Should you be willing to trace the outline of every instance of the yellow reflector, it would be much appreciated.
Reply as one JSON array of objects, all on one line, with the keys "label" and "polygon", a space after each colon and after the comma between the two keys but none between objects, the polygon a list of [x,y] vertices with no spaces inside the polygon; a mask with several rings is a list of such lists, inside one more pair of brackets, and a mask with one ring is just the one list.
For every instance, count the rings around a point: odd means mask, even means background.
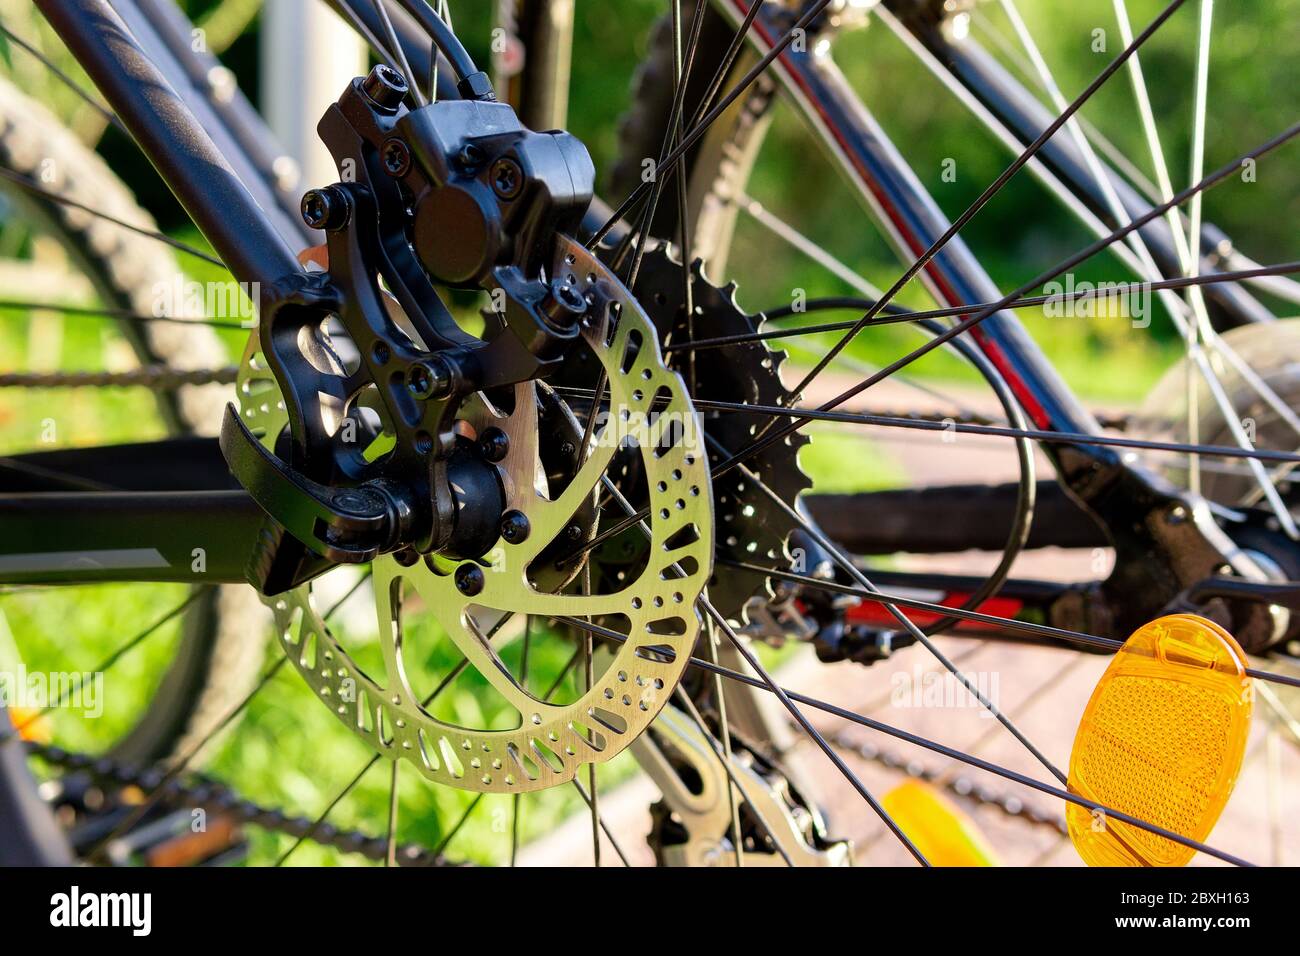
[{"label": "yellow reflector", "polygon": [[932,865],[954,867],[998,866],[996,855],[972,820],[934,788],[919,780],[909,779],[881,797],[882,806]]},{"label": "yellow reflector", "polygon": [[[1212,622],[1190,614],[1166,616],[1144,625],[1124,643],[1100,679],[1085,710],[1073,744],[1068,783],[1073,792],[1167,830],[1204,842],[1229,799],[1239,772],[1250,725],[1252,695],[1243,652],[1231,634]],[[1074,804],[1067,805],[1067,821],[1072,842],[1083,860],[1092,866],[1177,866],[1186,864],[1195,851],[1173,841]]]}]

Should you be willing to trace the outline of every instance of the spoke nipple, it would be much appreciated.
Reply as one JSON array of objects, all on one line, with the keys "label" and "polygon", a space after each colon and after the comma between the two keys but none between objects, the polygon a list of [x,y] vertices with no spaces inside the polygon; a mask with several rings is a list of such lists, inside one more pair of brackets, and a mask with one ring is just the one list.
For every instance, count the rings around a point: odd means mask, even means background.
[{"label": "spoke nipple", "polygon": [[505,541],[511,544],[519,544],[525,541],[529,536],[531,529],[528,519],[523,513],[517,510],[510,510],[503,515],[501,523],[501,535]]},{"label": "spoke nipple", "polygon": [[473,596],[478,594],[483,590],[485,583],[483,571],[478,565],[471,562],[467,562],[456,569],[454,576],[456,586],[461,593],[467,596]]},{"label": "spoke nipple", "polygon": [[502,462],[509,451],[509,438],[500,428],[490,427],[484,430],[479,442],[481,452],[488,461],[494,463]]}]

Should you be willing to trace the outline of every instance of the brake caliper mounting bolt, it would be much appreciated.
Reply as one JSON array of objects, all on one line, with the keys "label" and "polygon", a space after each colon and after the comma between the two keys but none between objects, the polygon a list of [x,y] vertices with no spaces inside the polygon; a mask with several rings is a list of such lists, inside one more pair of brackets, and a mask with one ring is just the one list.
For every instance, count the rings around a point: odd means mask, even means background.
[{"label": "brake caliper mounting bolt", "polygon": [[522,192],[524,177],[523,171],[517,162],[507,157],[497,160],[491,170],[490,177],[492,186],[497,195],[504,200],[512,200]]},{"label": "brake caliper mounting bolt", "polygon": [[483,571],[478,565],[471,562],[466,562],[458,567],[454,574],[455,585],[461,593],[467,596],[473,596],[478,594],[483,590],[485,583]]},{"label": "brake caliper mounting bolt", "polygon": [[525,541],[529,536],[531,529],[528,518],[519,510],[510,510],[503,515],[500,528],[502,538],[509,544],[519,544]]},{"label": "brake caliper mounting bolt", "polygon": [[322,230],[335,231],[346,225],[350,217],[350,200],[346,192],[336,184],[318,189],[311,190],[304,194],[300,207],[302,218],[309,227]]},{"label": "brake caliper mounting bolt", "polygon": [[489,427],[482,433],[479,443],[482,454],[489,462],[496,463],[501,462],[509,452],[509,439],[505,432],[495,427]]},{"label": "brake caliper mounting bolt", "polygon": [[363,80],[361,87],[364,94],[382,111],[390,114],[395,113],[409,90],[408,83],[401,73],[386,65],[380,64],[375,66]]},{"label": "brake caliper mounting bolt", "polygon": [[572,326],[587,310],[587,304],[584,298],[576,289],[557,278],[551,282],[539,306],[547,321],[557,328],[566,329]]},{"label": "brake caliper mounting bolt", "polygon": [[412,395],[421,400],[446,396],[450,388],[451,375],[444,361],[436,358],[414,362],[409,369],[407,383],[408,390]]},{"label": "brake caliper mounting bolt", "polygon": [[403,176],[409,171],[411,164],[411,158],[409,149],[403,140],[391,137],[382,144],[381,155],[385,171],[391,176],[395,178]]}]

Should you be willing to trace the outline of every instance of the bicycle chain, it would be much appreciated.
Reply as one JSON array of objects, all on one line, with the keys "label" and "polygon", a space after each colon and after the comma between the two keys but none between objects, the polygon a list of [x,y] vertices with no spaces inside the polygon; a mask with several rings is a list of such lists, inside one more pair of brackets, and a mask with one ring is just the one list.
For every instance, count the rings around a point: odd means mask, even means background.
[{"label": "bicycle chain", "polygon": [[200,386],[212,384],[230,385],[235,383],[238,367],[232,366],[215,369],[177,369],[163,365],[149,365],[121,372],[91,371],[67,372],[12,372],[0,374],[0,387],[51,388],[92,387],[135,387],[142,386],[164,390],[175,390],[185,386]]},{"label": "bicycle chain", "polygon": [[965,776],[958,776],[946,779],[946,772],[925,766],[918,761],[905,759],[896,753],[879,748],[868,742],[856,741],[841,733],[826,735],[827,741],[834,747],[844,753],[930,783],[941,781],[944,788],[956,795],[982,805],[994,806],[1007,816],[1024,821],[1032,825],[1048,828],[1063,836],[1069,835],[1064,817],[1051,814],[1011,793],[1000,793]]},{"label": "bicycle chain", "polygon": [[[241,799],[230,787],[199,776],[196,785],[170,781],[163,791],[176,804],[212,808],[269,831],[314,842],[376,861],[386,859],[387,839],[323,823],[314,828],[315,821]],[[55,388],[80,387],[145,387],[172,390],[185,386],[234,384],[239,368],[232,366],[216,369],[177,369],[161,365],[151,365],[123,372],[33,372],[0,374],[0,387]],[[101,784],[110,784],[119,789],[134,786],[150,791],[161,784],[167,770],[156,767],[141,770],[116,763],[109,758],[95,757],[29,741],[28,749],[51,764],[67,770],[85,772]],[[960,797],[997,808],[1006,815],[1066,835],[1065,819],[1045,812],[1010,793],[998,793],[961,775],[944,781],[945,788]],[[871,744],[853,741],[841,734],[827,737],[832,745],[857,757],[932,783],[944,774]],[[922,421],[980,425],[999,424],[987,416],[974,413],[945,414],[911,411],[872,411],[872,415]],[[397,849],[402,866],[448,865],[445,859],[418,845],[406,844]],[[1098,415],[1103,428],[1126,431],[1132,417],[1127,415]]]},{"label": "bicycle chain", "polygon": [[[122,387],[143,386],[171,390],[186,386],[219,385],[235,384],[238,366],[230,366],[217,369],[176,369],[160,365],[150,365],[123,372],[22,372],[0,373],[0,387],[56,388],[75,387]],[[948,422],[964,425],[1005,425],[1005,422],[972,412],[949,414],[916,411],[873,410],[862,413],[876,417],[935,422]],[[1106,430],[1127,431],[1133,420],[1133,415],[1096,412],[1099,423]]]},{"label": "bicycle chain", "polygon": [[[167,767],[161,764],[141,769],[123,764],[106,757],[98,757],[32,741],[25,741],[27,752],[64,771],[86,773],[101,786],[118,791],[135,786],[150,795],[160,788],[164,798],[172,804],[203,808],[232,815],[242,822],[297,839],[304,839],[348,853],[360,855],[372,861],[383,861],[387,854],[387,839],[357,830],[342,829],[301,816],[292,816],[276,808],[269,808],[239,797],[229,786],[196,774],[194,784],[184,784],[177,780],[166,781]],[[400,844],[396,853],[399,866],[451,866],[445,858],[418,844]]]}]

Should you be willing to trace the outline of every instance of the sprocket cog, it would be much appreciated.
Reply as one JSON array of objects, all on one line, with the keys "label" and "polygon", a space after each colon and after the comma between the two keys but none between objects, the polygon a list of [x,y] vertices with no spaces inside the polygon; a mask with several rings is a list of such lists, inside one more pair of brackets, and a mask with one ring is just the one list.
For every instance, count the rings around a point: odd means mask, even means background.
[{"label": "sprocket cog", "polygon": [[[709,279],[702,259],[695,259],[690,268],[694,322],[685,315],[683,265],[672,245],[658,240],[647,247],[633,292],[660,333],[669,367],[681,374],[694,400],[774,406],[787,406],[792,396],[779,375],[787,353],[771,349],[761,340],[690,352],[669,352],[671,344],[755,333],[762,325],[737,304],[735,281],[719,287]],[[739,469],[714,480],[717,549],[719,556],[782,571],[790,570],[789,537],[798,525],[748,481]],[[791,507],[812,483],[798,463],[799,451],[810,439],[797,432],[747,459],[746,466]],[[711,410],[702,408],[711,466],[747,446],[771,419],[766,414]],[[729,620],[747,622],[747,608],[752,598],[769,599],[776,593],[772,579],[717,566],[709,585],[710,600]]]}]

